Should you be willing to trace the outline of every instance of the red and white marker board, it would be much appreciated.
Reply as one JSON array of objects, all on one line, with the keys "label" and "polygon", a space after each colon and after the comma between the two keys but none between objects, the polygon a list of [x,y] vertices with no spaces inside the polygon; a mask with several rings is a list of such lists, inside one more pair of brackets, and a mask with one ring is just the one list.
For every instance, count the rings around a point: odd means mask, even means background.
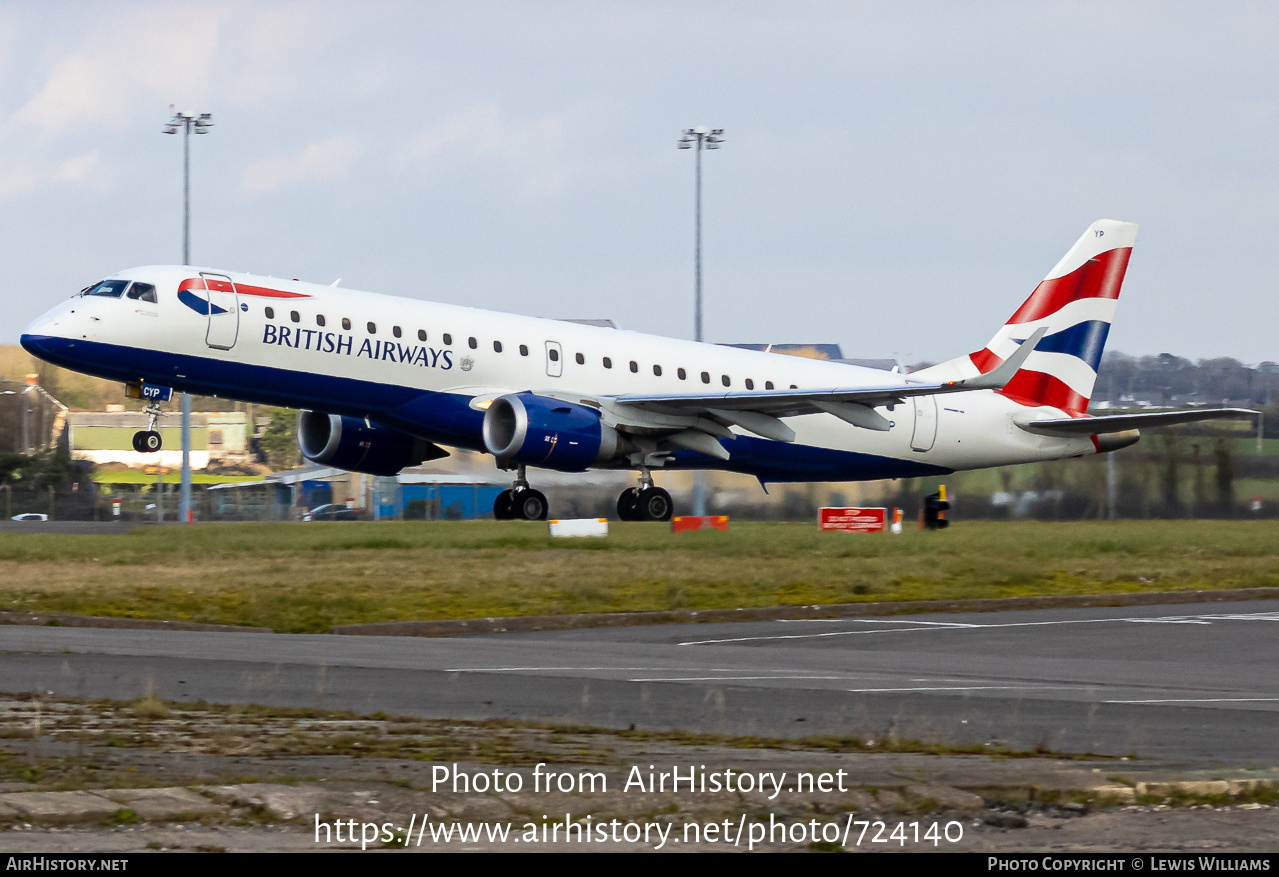
[{"label": "red and white marker board", "polygon": [[887,516],[887,508],[852,508],[824,507],[819,509],[819,519],[820,529],[824,531],[863,532],[882,532],[886,530]]},{"label": "red and white marker board", "polygon": [[673,533],[703,530],[712,530],[727,531],[729,516],[678,516],[672,518],[671,527]]}]

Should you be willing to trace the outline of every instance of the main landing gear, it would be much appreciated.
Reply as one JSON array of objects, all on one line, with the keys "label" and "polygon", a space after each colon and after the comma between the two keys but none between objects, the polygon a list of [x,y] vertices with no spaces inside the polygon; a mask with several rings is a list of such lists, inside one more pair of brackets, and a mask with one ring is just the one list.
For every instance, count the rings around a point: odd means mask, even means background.
[{"label": "main landing gear", "polygon": [[626,489],[619,498],[617,507],[619,518],[623,521],[669,521],[673,514],[673,504],[670,494],[665,490],[654,485],[651,474],[646,468],[641,473],[641,483],[639,487]]},{"label": "main landing gear", "polygon": [[162,447],[162,438],[160,433],[156,428],[161,411],[158,402],[153,402],[144,409],[149,417],[148,430],[135,432],[132,441],[133,449],[140,453],[152,453],[160,451]]},{"label": "main landing gear", "polygon": [[546,520],[548,516],[549,504],[544,494],[530,487],[526,478],[525,467],[521,465],[517,470],[517,477],[514,487],[499,494],[494,503],[494,518],[498,520]]}]

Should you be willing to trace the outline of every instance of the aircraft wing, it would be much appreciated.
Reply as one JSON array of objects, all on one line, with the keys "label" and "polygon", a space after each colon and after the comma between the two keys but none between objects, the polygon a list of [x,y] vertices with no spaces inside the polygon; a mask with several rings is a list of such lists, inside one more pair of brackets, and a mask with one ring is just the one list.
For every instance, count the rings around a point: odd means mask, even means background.
[{"label": "aircraft wing", "polygon": [[1017,427],[1035,434],[1058,437],[1077,437],[1113,433],[1148,427],[1163,426],[1221,418],[1235,418],[1255,416],[1259,412],[1242,408],[1217,408],[1133,413],[1095,417],[1067,418],[1027,421],[1017,421]]},{"label": "aircraft wing", "polygon": [[973,378],[939,383],[903,382],[871,387],[848,387],[689,394],[624,394],[608,398],[622,410],[636,410],[659,416],[694,416],[738,426],[766,437],[793,442],[795,433],[778,418],[817,413],[829,413],[854,425],[877,431],[887,431],[890,427],[889,420],[875,411],[876,407],[897,405],[912,397],[1001,388],[1013,377],[1048,330],[1040,327],[996,369]]}]

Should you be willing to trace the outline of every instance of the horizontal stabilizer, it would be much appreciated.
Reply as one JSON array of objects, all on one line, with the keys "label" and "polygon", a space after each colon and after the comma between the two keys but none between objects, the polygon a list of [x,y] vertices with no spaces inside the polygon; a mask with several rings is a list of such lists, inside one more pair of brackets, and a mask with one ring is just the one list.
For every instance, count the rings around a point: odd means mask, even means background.
[{"label": "horizontal stabilizer", "polygon": [[1014,421],[1018,427],[1033,434],[1058,437],[1076,437],[1114,433],[1135,429],[1163,426],[1214,419],[1252,417],[1259,412],[1241,408],[1222,408],[1148,412],[1093,417]]}]

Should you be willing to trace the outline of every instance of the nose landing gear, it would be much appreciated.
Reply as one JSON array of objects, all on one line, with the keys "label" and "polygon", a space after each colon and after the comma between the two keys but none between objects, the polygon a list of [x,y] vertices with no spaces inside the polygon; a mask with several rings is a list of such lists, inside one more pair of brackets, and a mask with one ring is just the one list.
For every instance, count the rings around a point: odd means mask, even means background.
[{"label": "nose landing gear", "polygon": [[623,491],[618,501],[618,516],[623,521],[669,521],[673,515],[673,502],[669,493],[653,484],[651,473],[646,469],[641,469],[641,486]]},{"label": "nose landing gear", "polygon": [[158,402],[152,402],[144,409],[149,418],[147,430],[135,432],[132,441],[133,449],[140,453],[154,453],[160,451],[162,447],[162,438],[160,433],[156,428],[157,422],[161,412]]},{"label": "nose landing gear", "polygon": [[530,487],[525,474],[525,467],[522,465],[517,468],[517,477],[514,487],[499,494],[494,503],[494,518],[498,520],[544,520],[548,519],[549,505],[544,494]]}]

